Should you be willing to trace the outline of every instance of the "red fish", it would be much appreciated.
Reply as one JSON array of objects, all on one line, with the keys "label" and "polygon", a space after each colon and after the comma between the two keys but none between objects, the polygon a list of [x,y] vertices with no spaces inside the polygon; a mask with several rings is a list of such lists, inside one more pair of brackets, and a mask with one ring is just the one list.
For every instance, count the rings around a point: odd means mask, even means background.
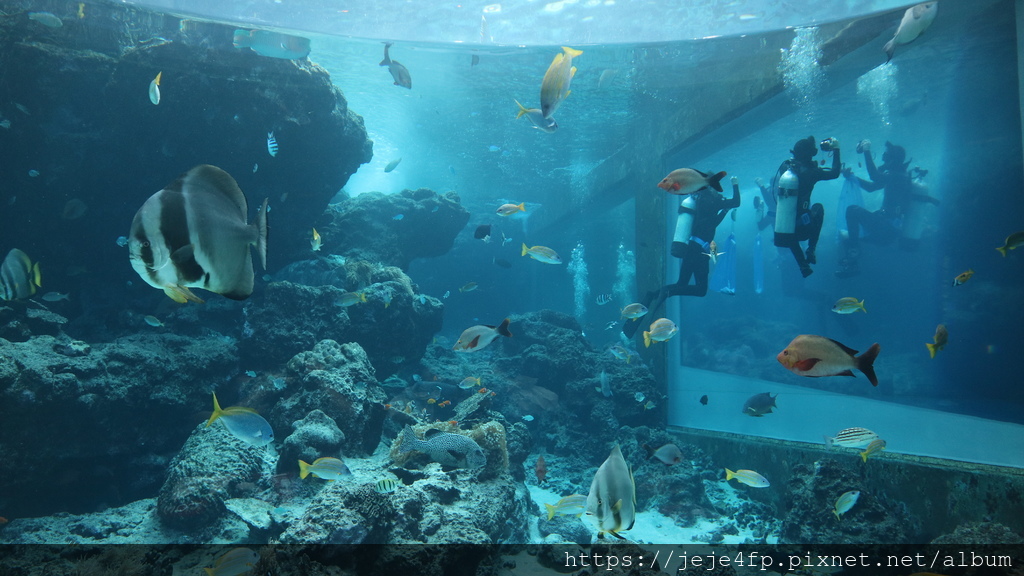
[{"label": "red fish", "polygon": [[862,356],[856,356],[858,352],[834,340],[814,335],[799,335],[782,351],[777,355],[777,359],[781,364],[794,373],[801,376],[816,377],[840,375],[847,376],[854,376],[852,371],[855,367],[867,376],[872,385],[877,386],[878,381],[872,365],[880,350],[880,345],[876,342]]},{"label": "red fish", "polygon": [[542,455],[537,458],[535,469],[535,473],[539,484],[545,483],[546,478],[547,470],[545,461]]},{"label": "red fish", "polygon": [[668,192],[677,195],[685,195],[700,191],[705,188],[710,187],[720,192],[723,190],[720,181],[727,175],[724,171],[711,175],[689,168],[682,168],[673,171],[660,182],[657,186]]}]

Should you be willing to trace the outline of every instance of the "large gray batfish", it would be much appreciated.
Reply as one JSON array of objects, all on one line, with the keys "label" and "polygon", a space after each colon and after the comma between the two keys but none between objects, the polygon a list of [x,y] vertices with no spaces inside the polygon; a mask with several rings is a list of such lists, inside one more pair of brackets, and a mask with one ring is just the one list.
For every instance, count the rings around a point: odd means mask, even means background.
[{"label": "large gray batfish", "polygon": [[434,461],[447,468],[466,468],[470,469],[479,468],[486,464],[486,456],[481,447],[473,440],[465,435],[443,432],[433,429],[426,431],[426,441],[417,439],[413,430],[410,426],[406,425],[403,431],[403,437],[399,449],[400,453],[416,451],[426,454]]},{"label": "large gray batfish", "polygon": [[929,27],[937,14],[938,8],[938,1],[931,1],[918,4],[906,10],[897,30],[892,39],[886,43],[883,49],[887,55],[887,63],[892,57],[897,45],[908,44],[914,40]]},{"label": "large gray batfish", "polygon": [[587,514],[595,516],[598,529],[598,535],[601,539],[604,533],[609,533],[618,538],[624,539],[618,532],[632,529],[635,520],[636,508],[635,485],[632,471],[625,461],[618,445],[615,445],[607,459],[598,469],[592,482],[586,505]]},{"label": "large gray batfish", "polygon": [[188,288],[201,288],[238,300],[247,299],[253,291],[254,277],[250,246],[255,245],[262,264],[266,268],[267,204],[265,199],[254,223],[248,224],[246,198],[233,178],[226,172],[214,166],[200,165],[183,174],[147,200],[135,215],[129,237],[130,261],[137,273],[151,286],[164,290],[169,297],[180,303],[187,301],[204,302]]}]

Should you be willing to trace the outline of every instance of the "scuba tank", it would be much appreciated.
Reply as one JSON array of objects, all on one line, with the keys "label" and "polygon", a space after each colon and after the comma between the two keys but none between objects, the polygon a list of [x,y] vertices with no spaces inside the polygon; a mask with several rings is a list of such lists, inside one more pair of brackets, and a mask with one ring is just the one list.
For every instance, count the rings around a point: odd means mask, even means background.
[{"label": "scuba tank", "polygon": [[777,205],[774,229],[775,233],[774,242],[776,246],[788,246],[790,238],[785,237],[794,233],[796,228],[796,221],[798,210],[798,199],[799,177],[787,166],[785,171],[779,176],[775,184]]},{"label": "scuba tank", "polygon": [[673,242],[678,242],[684,244],[688,243],[692,234],[693,223],[696,212],[696,200],[693,194],[685,196],[679,207],[679,215],[677,218],[675,230],[673,236]]}]

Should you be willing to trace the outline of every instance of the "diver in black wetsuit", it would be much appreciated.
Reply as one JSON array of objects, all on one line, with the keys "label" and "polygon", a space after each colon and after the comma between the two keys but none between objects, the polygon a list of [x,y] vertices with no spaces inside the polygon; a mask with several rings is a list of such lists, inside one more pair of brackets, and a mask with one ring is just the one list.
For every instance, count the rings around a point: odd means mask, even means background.
[{"label": "diver in black wetsuit", "polygon": [[[818,181],[835,179],[841,174],[841,165],[839,143],[834,137],[821,142],[821,149],[832,154],[832,169],[822,169],[812,160],[818,150],[813,135],[796,142],[790,153],[794,156],[781,165],[772,183],[776,201],[776,211],[774,245],[791,250],[803,276],[807,277],[813,272],[809,264],[816,264],[815,252],[824,218],[824,209],[820,203],[810,204],[811,192]],[[800,241],[808,241],[806,254],[800,245]]]},{"label": "diver in black wetsuit", "polygon": [[[731,179],[733,190],[732,198],[726,200],[721,193],[709,187],[684,197],[680,205],[671,250],[672,256],[682,259],[677,282],[648,293],[641,303],[648,308],[648,316],[653,315],[668,297],[681,295],[703,297],[707,294],[710,268],[710,246],[718,226],[728,212],[740,206],[740,193],[737,177]],[[644,319],[626,321],[622,332],[631,338],[639,326],[645,325]],[[694,284],[689,283],[692,276]]]},{"label": "diver in black wetsuit", "polygon": [[[906,150],[901,146],[886,142],[882,157],[883,165],[876,167],[870,150],[871,142],[863,139],[857,146],[857,152],[863,152],[865,166],[871,181],[858,178],[861,188],[866,191],[871,192],[884,188],[883,206],[879,211],[871,212],[860,206],[850,204],[846,211],[848,235],[843,241],[843,256],[840,261],[840,269],[835,273],[838,278],[847,278],[859,274],[858,259],[860,255],[859,242],[861,230],[867,233],[871,242],[886,245],[901,235],[905,219],[913,201],[920,201],[938,204],[937,200],[916,190],[913,175],[907,168],[911,162],[906,161]],[[914,250],[920,241],[903,235],[900,244],[904,250]],[[847,169],[848,177],[854,177],[851,170]],[[922,176],[926,171],[920,171]]]}]

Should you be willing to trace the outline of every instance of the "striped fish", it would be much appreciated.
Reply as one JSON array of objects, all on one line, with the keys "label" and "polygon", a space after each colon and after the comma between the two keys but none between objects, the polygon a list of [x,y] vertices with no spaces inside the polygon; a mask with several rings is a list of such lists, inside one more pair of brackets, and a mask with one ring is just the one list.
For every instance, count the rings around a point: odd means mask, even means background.
[{"label": "striped fish", "polygon": [[828,448],[835,446],[854,448],[864,448],[880,437],[877,434],[868,429],[860,427],[851,427],[840,431],[833,437],[825,437],[825,441]]},{"label": "striped fish", "polygon": [[841,495],[837,500],[834,507],[833,512],[837,519],[840,520],[842,515],[849,511],[856,503],[860,495],[860,491],[848,491]]},{"label": "striped fish", "polygon": [[267,148],[269,153],[273,158],[278,152],[279,147],[273,132],[268,132],[267,139]]},{"label": "striped fish", "polygon": [[384,478],[376,483],[374,488],[376,492],[383,494],[391,493],[396,491],[399,485],[397,481],[391,478]]},{"label": "striped fish", "polygon": [[624,540],[617,532],[629,530],[634,526],[636,507],[635,483],[631,469],[625,461],[618,445],[615,445],[606,461],[598,469],[593,480],[586,504],[586,513],[594,516],[597,523],[599,539],[607,533]]},{"label": "striped fish", "polygon": [[246,198],[233,178],[219,167],[200,165],[187,172],[148,199],[135,215],[129,237],[130,261],[137,273],[151,286],[164,290],[169,297],[180,303],[187,301],[202,302],[189,288],[201,288],[238,300],[247,299],[253,291],[254,277],[250,246],[255,245],[262,264],[266,268],[267,200],[263,202],[254,223],[248,224]]},{"label": "striped fish", "polygon": [[41,286],[41,276],[38,262],[33,264],[27,254],[16,248],[9,251],[0,268],[0,300],[12,300],[28,298],[36,293],[37,288]]}]

